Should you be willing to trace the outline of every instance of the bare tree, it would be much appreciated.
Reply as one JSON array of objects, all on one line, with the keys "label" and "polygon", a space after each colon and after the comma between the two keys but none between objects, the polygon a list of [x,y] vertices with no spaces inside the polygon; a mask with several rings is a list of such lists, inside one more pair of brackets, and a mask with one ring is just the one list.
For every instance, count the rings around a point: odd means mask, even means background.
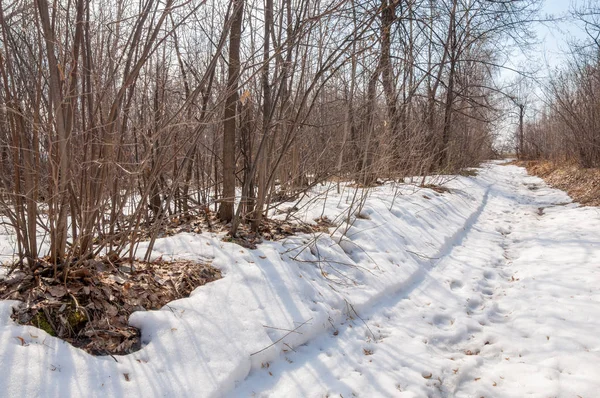
[{"label": "bare tree", "polygon": [[230,33],[227,90],[228,94],[225,104],[225,109],[223,125],[224,130],[223,137],[223,197],[219,211],[219,218],[224,221],[231,221],[233,218],[236,182],[235,177],[236,165],[235,156],[236,134],[236,124],[237,104],[239,100],[238,82],[240,74],[240,49],[244,4],[244,0],[232,0],[233,7],[233,20]]}]

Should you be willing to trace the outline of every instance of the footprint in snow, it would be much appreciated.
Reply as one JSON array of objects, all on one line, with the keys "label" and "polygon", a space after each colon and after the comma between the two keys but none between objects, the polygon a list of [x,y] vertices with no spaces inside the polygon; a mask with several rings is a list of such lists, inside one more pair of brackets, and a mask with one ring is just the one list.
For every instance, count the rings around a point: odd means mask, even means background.
[{"label": "footprint in snow", "polygon": [[498,226],[495,228],[496,232],[500,233],[502,235],[506,236],[510,234],[511,234],[512,231],[508,228],[503,226]]},{"label": "footprint in snow", "polygon": [[453,280],[450,282],[450,286],[451,290],[454,290],[463,288],[464,285],[462,281],[458,280]]},{"label": "footprint in snow", "polygon": [[489,271],[486,271],[483,273],[483,277],[488,280],[495,279],[495,274],[493,272]]},{"label": "footprint in snow", "polygon": [[447,330],[453,326],[455,321],[455,319],[445,315],[441,314],[436,314],[432,319],[433,323],[436,327],[440,329]]},{"label": "footprint in snow", "polygon": [[477,280],[478,287],[484,289],[489,287],[489,283],[488,280],[484,278],[485,279],[481,279]]},{"label": "footprint in snow", "polygon": [[478,297],[473,297],[467,300],[467,306],[470,310],[474,310],[481,306],[482,302],[480,298]]}]

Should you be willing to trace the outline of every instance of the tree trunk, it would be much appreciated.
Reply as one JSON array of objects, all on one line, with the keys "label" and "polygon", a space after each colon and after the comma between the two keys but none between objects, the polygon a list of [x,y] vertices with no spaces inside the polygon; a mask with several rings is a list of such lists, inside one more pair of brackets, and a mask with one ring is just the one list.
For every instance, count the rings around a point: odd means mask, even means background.
[{"label": "tree trunk", "polygon": [[54,222],[54,227],[51,233],[50,261],[56,264],[64,259],[66,252],[67,230],[67,202],[68,194],[67,190],[69,179],[69,163],[68,142],[70,133],[66,128],[72,124],[66,120],[63,105],[63,100],[59,67],[55,52],[55,43],[57,43],[49,16],[47,0],[37,0],[37,5],[45,41],[48,65],[50,73],[49,88],[49,94],[52,104],[56,130],[57,148],[55,160],[58,166],[55,175],[54,187],[55,191]]},{"label": "tree trunk", "polygon": [[449,24],[448,39],[446,45],[450,58],[450,67],[448,79],[444,117],[444,123],[441,140],[441,147],[438,156],[438,167],[443,168],[449,166],[448,161],[448,156],[450,136],[450,131],[452,122],[453,104],[455,96],[454,87],[455,81],[457,49],[456,15],[457,4],[458,0],[453,0],[453,6],[450,15]]},{"label": "tree trunk", "polygon": [[524,106],[523,104],[519,104],[519,147],[518,156],[519,160],[525,159],[524,158],[524,133],[523,124],[524,110]]},{"label": "tree trunk", "polygon": [[[265,0],[264,46],[263,51],[262,87],[263,93],[263,125],[262,127],[263,139],[268,139],[271,121],[272,106],[271,101],[271,95],[269,79],[270,38],[270,30],[273,23],[273,0]],[[253,231],[258,231],[262,218],[264,206],[268,190],[267,181],[267,174],[269,170],[270,156],[271,151],[270,145],[267,145],[267,150],[260,156],[256,159],[260,165],[258,169],[258,193],[251,226]]]},{"label": "tree trunk", "polygon": [[232,220],[234,215],[235,185],[235,155],[236,133],[236,110],[239,100],[238,83],[240,71],[240,45],[244,6],[244,0],[232,0],[233,8],[233,18],[230,35],[228,76],[227,87],[227,96],[225,104],[223,142],[223,157],[222,180],[223,185],[222,194],[222,199],[218,214],[220,219],[227,222]]}]

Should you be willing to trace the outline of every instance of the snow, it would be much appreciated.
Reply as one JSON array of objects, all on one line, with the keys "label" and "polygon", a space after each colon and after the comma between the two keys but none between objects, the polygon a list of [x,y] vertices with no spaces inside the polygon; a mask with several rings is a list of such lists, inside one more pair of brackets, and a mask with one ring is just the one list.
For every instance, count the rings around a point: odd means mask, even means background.
[{"label": "snow", "polygon": [[522,168],[492,163],[480,170],[478,177],[457,177],[446,183],[449,193],[388,184],[369,190],[362,209],[351,198],[361,199],[363,190],[345,186],[340,194],[326,185],[297,205],[306,221],[325,215],[337,225],[329,233],[296,236],[280,242],[265,242],[252,251],[222,240],[219,234],[181,234],[156,241],[153,256],[209,260],[224,272],[224,278],[195,290],[191,297],[172,302],[159,311],[135,312],[129,322],[142,330],[143,349],[127,356],[93,357],[33,327],[17,326],[9,317],[14,302],[0,301],[0,396],[219,396],[409,396],[592,396],[600,386],[600,261],[599,210],[573,205],[565,193],[546,187],[540,179],[528,176]]}]

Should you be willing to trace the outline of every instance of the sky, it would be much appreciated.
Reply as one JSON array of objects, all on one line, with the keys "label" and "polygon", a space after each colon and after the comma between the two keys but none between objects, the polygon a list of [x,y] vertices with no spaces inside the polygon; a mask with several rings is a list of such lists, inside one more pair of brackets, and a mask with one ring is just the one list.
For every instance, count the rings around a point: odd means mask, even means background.
[{"label": "sky", "polygon": [[[526,119],[531,119],[536,117],[544,106],[543,86],[547,83],[557,69],[561,69],[568,54],[570,43],[582,43],[587,40],[587,36],[582,26],[570,18],[570,11],[583,4],[586,0],[545,0],[542,5],[540,18],[553,21],[544,23],[539,22],[534,24],[533,29],[536,35],[536,44],[525,52],[515,51],[510,58],[506,60],[505,68],[500,73],[500,84],[504,85],[519,79],[519,73],[513,71],[533,67],[537,69],[535,73],[537,82],[530,82],[528,92],[531,103],[526,112]],[[510,141],[515,132],[517,119],[516,113],[510,113],[498,126],[500,134],[499,139],[500,143]]]},{"label": "sky", "polygon": [[[533,48],[527,50],[526,54],[515,52],[506,64],[507,68],[522,70],[524,65],[529,64],[539,68],[537,75],[543,78],[547,78],[555,68],[560,68],[565,58],[565,54],[569,49],[569,42],[574,40],[581,43],[587,37],[581,26],[569,17],[569,11],[578,5],[582,4],[584,0],[545,0],[542,5],[540,19],[553,20],[549,22],[538,22],[534,24],[533,29],[536,35],[537,43]],[[501,72],[501,80],[513,80],[518,74],[507,69]]]},{"label": "sky", "polygon": [[[552,67],[560,67],[561,62],[564,58],[564,54],[568,49],[568,40],[584,41],[587,38],[586,33],[578,23],[568,20],[546,24],[536,24],[536,31],[540,41],[539,50],[544,58],[544,63],[548,63]],[[555,17],[568,16],[570,10],[582,4],[584,1],[554,0],[545,0],[542,13]]]}]

